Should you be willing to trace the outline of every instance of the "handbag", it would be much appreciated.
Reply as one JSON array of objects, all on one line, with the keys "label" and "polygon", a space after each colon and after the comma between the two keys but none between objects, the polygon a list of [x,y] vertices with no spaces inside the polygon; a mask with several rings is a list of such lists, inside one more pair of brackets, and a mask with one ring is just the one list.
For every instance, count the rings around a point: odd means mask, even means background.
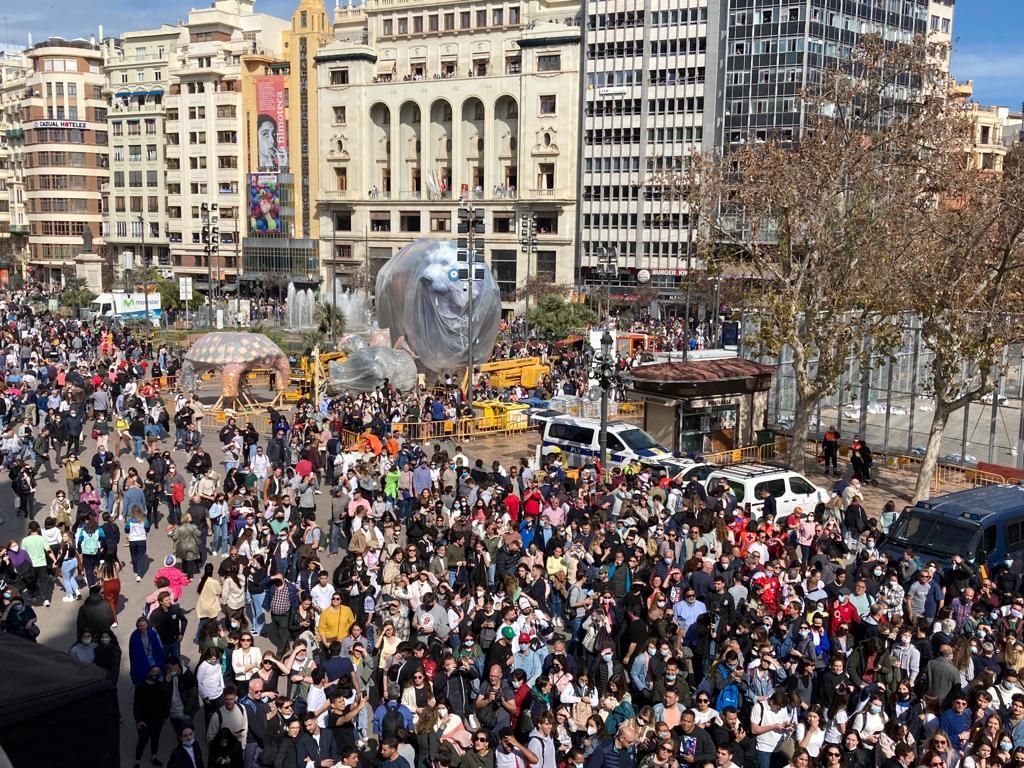
[{"label": "handbag", "polygon": [[783,754],[787,759],[787,763],[792,761],[796,746],[795,739],[792,734],[786,734],[780,741],[777,746],[775,751]]}]

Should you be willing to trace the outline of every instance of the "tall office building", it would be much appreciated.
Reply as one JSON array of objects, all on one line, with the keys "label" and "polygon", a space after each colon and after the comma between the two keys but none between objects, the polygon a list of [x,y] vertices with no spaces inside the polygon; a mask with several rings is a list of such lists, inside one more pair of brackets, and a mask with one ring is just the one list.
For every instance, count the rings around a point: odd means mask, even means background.
[{"label": "tall office building", "polygon": [[22,102],[27,88],[26,82],[31,70],[27,58],[19,51],[0,52],[0,286],[8,284],[16,274],[23,278],[27,267],[29,224],[26,212],[24,190],[24,128],[22,124]]},{"label": "tall office building", "polygon": [[322,0],[299,0],[288,27],[283,33],[278,55],[247,55],[242,57],[243,77],[242,81],[245,165],[251,195],[276,195],[278,214],[272,229],[264,218],[249,216],[243,237],[244,280],[256,295],[269,283],[284,285],[289,282],[315,286],[322,281],[316,242],[320,224],[316,209],[319,187],[319,151],[318,90],[316,86],[316,56],[321,48],[332,40],[332,22]]},{"label": "tall office building", "polygon": [[58,284],[74,270],[74,257],[81,249],[83,239],[94,241],[93,250],[99,248],[104,218],[108,161],[107,103],[102,92],[106,83],[103,72],[105,56],[112,43],[52,38],[35,45],[25,52],[33,70],[26,79],[21,106],[22,125],[24,135],[25,198],[30,227],[28,271],[36,282]]},{"label": "tall office building", "polygon": [[135,265],[151,264],[168,269],[171,264],[168,235],[165,141],[165,107],[169,81],[170,64],[186,41],[184,28],[175,26],[163,26],[157,29],[125,33],[120,40],[120,46],[107,57],[105,70],[110,144],[111,199],[104,234],[117,263],[119,254],[130,251]]},{"label": "tall office building", "polygon": [[862,34],[875,33],[890,41],[908,40],[921,33],[938,42],[951,42],[955,0],[877,0],[840,6],[830,0],[593,0],[585,17],[584,48],[582,173],[578,260],[581,285],[609,288],[613,295],[630,296],[646,286],[655,288],[659,307],[670,315],[682,312],[679,284],[692,263],[686,206],[669,195],[670,176],[685,164],[686,155],[698,150],[723,150],[774,137],[784,141],[797,139],[806,119],[798,95],[821,80],[821,71],[849,53]]},{"label": "tall office building", "polygon": [[[167,234],[172,269],[178,274],[195,276],[194,290],[206,292],[212,276],[215,290],[233,281],[241,266],[241,245],[248,200],[242,138],[242,77],[241,56],[249,54],[276,55],[287,21],[255,11],[253,0],[215,0],[208,8],[193,9],[180,26],[185,27],[186,42],[179,46],[169,65],[170,88],[164,100],[166,136]],[[202,233],[206,225],[218,228],[216,252],[208,256]],[[209,216],[204,213],[203,205],[211,206]]]},{"label": "tall office building", "polygon": [[[362,5],[335,12],[335,38],[316,56],[319,94],[321,252],[334,253],[339,274],[354,276],[365,264],[371,277],[402,246],[417,238],[455,239],[459,198],[473,202],[485,217],[484,257],[493,269],[507,311],[514,309],[516,290],[531,276],[553,283],[572,284],[576,194],[580,33],[578,0],[477,0],[459,5],[447,0],[368,0]],[[527,251],[520,246],[517,224],[524,215],[536,218],[536,244]]]},{"label": "tall office building", "polygon": [[715,94],[720,87],[716,55],[723,1],[709,0],[594,0],[586,4],[584,50],[582,157],[579,234],[579,284],[627,295],[648,284],[669,296],[675,294],[687,261],[688,221],[685,204],[666,192],[660,181],[681,169],[689,154],[713,147],[716,128]]}]

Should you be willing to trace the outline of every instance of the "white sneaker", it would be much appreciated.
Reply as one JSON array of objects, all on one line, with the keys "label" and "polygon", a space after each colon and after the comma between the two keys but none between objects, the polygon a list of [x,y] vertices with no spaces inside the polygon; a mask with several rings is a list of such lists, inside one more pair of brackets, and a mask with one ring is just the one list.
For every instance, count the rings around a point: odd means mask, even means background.
[{"label": "white sneaker", "polygon": [[51,602],[48,600],[44,600],[43,606],[45,607],[49,607],[51,606]]},{"label": "white sneaker", "polygon": [[111,624],[111,629],[116,628],[118,627],[118,623],[116,621]]},{"label": "white sneaker", "polygon": [[68,595],[64,595],[66,596],[62,597],[62,602],[69,603],[76,602],[76,598],[72,596]]},{"label": "white sneaker", "polygon": [[142,581],[142,577],[138,575],[136,575],[136,582],[140,582]]}]

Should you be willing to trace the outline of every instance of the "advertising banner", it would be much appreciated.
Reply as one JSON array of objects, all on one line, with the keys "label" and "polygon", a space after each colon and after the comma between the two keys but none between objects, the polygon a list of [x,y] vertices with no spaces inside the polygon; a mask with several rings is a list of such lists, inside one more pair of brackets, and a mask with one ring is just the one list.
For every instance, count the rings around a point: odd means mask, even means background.
[{"label": "advertising banner", "polygon": [[286,77],[281,75],[256,77],[256,93],[257,113],[256,132],[258,168],[262,171],[274,171],[288,168],[288,137],[286,111],[287,100]]},{"label": "advertising banner", "polygon": [[260,173],[249,175],[249,212],[250,232],[262,234],[281,234],[281,194],[278,173]]}]

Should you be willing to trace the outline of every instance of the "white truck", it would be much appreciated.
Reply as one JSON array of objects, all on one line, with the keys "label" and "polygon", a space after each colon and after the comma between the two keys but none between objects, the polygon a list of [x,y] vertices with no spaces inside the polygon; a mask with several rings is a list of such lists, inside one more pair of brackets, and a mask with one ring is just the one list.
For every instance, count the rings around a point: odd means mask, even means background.
[{"label": "white truck", "polygon": [[160,296],[159,292],[153,291],[147,295],[141,292],[127,293],[120,290],[112,293],[102,293],[89,304],[92,317],[120,321],[139,320],[147,318],[147,302],[148,304],[148,319],[155,327],[159,326],[162,314]]}]

